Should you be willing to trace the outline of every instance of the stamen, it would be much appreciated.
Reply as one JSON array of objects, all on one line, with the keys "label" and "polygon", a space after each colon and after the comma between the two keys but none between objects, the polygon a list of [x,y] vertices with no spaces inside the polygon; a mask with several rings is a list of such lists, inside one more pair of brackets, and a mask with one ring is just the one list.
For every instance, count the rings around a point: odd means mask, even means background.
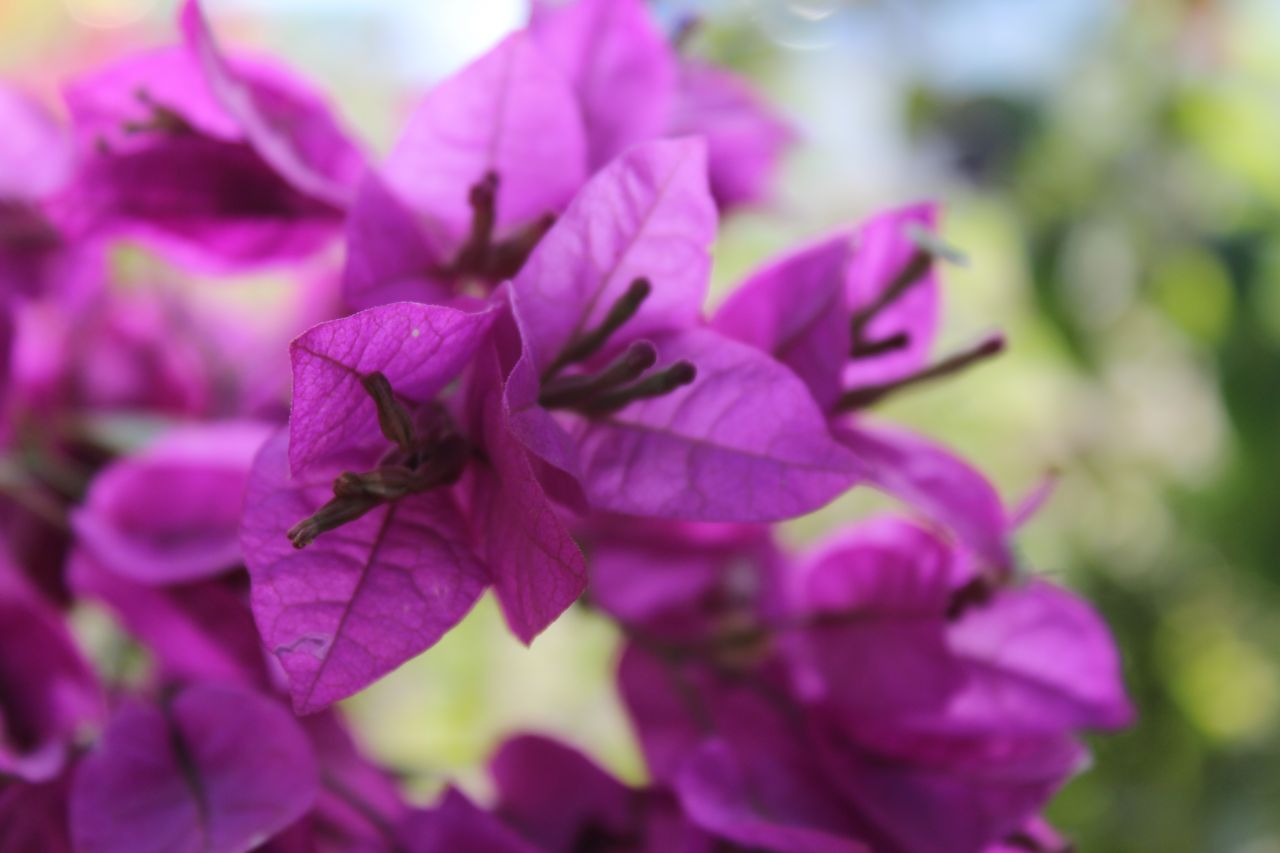
[{"label": "stamen", "polygon": [[934,233],[918,225],[910,224],[905,229],[906,235],[916,247],[904,266],[880,295],[870,303],[854,313],[851,323],[854,357],[859,356],[859,347],[868,345],[864,338],[868,325],[883,310],[900,299],[910,288],[924,280],[935,260],[940,259],[961,265],[966,261],[962,253],[945,243]]},{"label": "stamen", "polygon": [[484,275],[488,280],[497,282],[512,278],[518,273],[536,246],[554,224],[557,217],[552,213],[547,213],[523,227],[506,239],[492,246],[485,264]]},{"label": "stamen", "polygon": [[601,394],[577,407],[578,411],[588,415],[603,415],[612,413],[638,400],[663,396],[694,381],[697,374],[695,366],[690,362],[681,360],[667,368],[651,375],[631,385]]},{"label": "stamen", "polygon": [[584,360],[596,352],[605,344],[615,331],[633,317],[652,291],[652,286],[648,279],[641,277],[632,281],[628,288],[613,305],[599,327],[581,334],[569,343],[549,368],[543,374],[543,381],[547,382],[566,366]]},{"label": "stamen", "polygon": [[622,354],[602,370],[596,373],[554,378],[543,386],[538,402],[545,408],[569,408],[586,402],[601,393],[637,379],[655,364],[657,359],[657,348],[649,341],[635,341]]},{"label": "stamen", "polygon": [[984,340],[974,347],[956,354],[916,373],[895,381],[853,389],[845,393],[836,403],[835,411],[842,412],[865,408],[898,391],[914,385],[951,375],[998,354],[1005,349],[1005,341],[1002,335],[995,335]]},{"label": "stamen", "polygon": [[414,431],[411,416],[395,397],[395,393],[385,375],[376,371],[361,377],[361,383],[374,402],[376,408],[380,430],[385,437],[406,453],[411,453],[414,448]]},{"label": "stamen", "polygon": [[889,337],[876,341],[870,342],[855,340],[851,352],[851,358],[856,359],[869,358],[905,348],[910,344],[910,336],[905,332],[899,332]]},{"label": "stamen", "polygon": [[382,499],[368,495],[358,496],[336,496],[325,504],[313,515],[301,521],[288,530],[286,534],[294,548],[301,549],[313,542],[320,534],[335,529],[358,519],[376,507],[385,503]]},{"label": "stamen", "polygon": [[470,231],[451,266],[454,273],[469,273],[482,271],[491,246],[496,219],[496,198],[499,182],[498,174],[490,170],[470,189],[469,202],[472,209],[472,218]]},{"label": "stamen", "polygon": [[160,132],[179,134],[194,133],[194,128],[183,116],[171,108],[155,100],[146,89],[137,89],[134,94],[137,100],[151,111],[151,115],[144,121],[125,121],[122,126],[127,133]]}]

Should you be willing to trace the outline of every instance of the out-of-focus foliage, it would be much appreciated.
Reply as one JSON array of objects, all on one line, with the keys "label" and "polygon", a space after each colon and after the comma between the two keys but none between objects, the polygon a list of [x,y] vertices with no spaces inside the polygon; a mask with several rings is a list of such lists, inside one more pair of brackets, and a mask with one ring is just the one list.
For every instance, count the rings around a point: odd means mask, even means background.
[{"label": "out-of-focus foliage", "polygon": [[[725,284],[791,239],[858,217],[883,204],[936,195],[948,208],[945,236],[969,256],[968,266],[948,271],[952,323],[945,338],[958,345],[993,327],[1008,330],[1012,351],[962,379],[893,401],[891,415],[949,440],[991,473],[1011,502],[1030,491],[1049,468],[1061,472],[1057,494],[1023,536],[1023,556],[1031,569],[1060,577],[1096,602],[1118,635],[1141,720],[1134,730],[1097,742],[1095,767],[1066,788],[1050,816],[1083,851],[1264,851],[1280,849],[1280,606],[1280,43],[1280,4],[1266,0],[1137,0],[1096,4],[1085,24],[1061,25],[1062,3],[1045,0],[880,0],[659,3],[672,20],[693,8],[706,18],[689,49],[714,55],[753,75],[807,137],[789,165],[778,204],[729,223],[717,253],[716,281]],[[571,612],[527,652],[496,628],[496,610],[488,601],[446,641],[351,703],[371,747],[425,790],[479,762],[512,727],[555,731],[634,779],[640,765],[611,691],[613,629],[589,614]],[[518,3],[407,3],[236,1],[226,6],[244,41],[274,47],[324,81],[375,147],[384,149],[404,111],[394,108],[451,68],[426,62],[447,55],[410,36],[433,28],[480,48],[494,40]],[[0,70],[24,69],[28,83],[52,96],[52,81],[135,43],[149,21],[162,33],[173,4],[143,0],[10,0],[0,5]],[[859,493],[792,527],[796,540],[809,538],[875,502]]]}]

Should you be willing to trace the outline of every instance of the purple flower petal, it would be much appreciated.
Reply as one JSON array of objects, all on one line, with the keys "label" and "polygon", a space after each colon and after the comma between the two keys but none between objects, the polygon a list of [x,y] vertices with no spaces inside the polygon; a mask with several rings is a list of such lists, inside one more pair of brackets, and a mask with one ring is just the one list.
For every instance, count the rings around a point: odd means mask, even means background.
[{"label": "purple flower petal", "polygon": [[806,625],[788,635],[786,649],[795,670],[798,693],[808,701],[825,703],[853,729],[865,717],[940,710],[961,684],[961,668],[947,645],[945,616],[952,592],[951,559],[946,546],[917,526],[889,517],[860,525],[824,546],[789,573],[795,617]]},{"label": "purple flower petal", "polygon": [[118,152],[94,152],[86,156],[74,182],[58,200],[59,217],[73,233],[133,236],[144,240],[193,269],[220,271],[283,263],[310,255],[333,239],[341,224],[341,212],[329,204],[301,193],[284,181],[248,146],[199,136],[170,134],[153,140],[146,146]]},{"label": "purple flower petal", "polygon": [[436,853],[443,850],[452,853],[543,853],[540,849],[525,841],[493,815],[479,809],[455,788],[449,786],[435,808],[418,812],[405,821],[402,834],[406,848],[412,853]]},{"label": "purple flower petal", "polygon": [[695,382],[661,397],[635,402],[610,415],[584,421],[577,435],[583,480],[593,507],[614,512],[684,520],[753,522],[772,521],[799,515],[824,505],[854,483],[853,458],[830,439],[826,422],[807,389],[791,372],[765,354],[705,329],[654,338],[663,360],[687,359],[697,367]]},{"label": "purple flower petal", "polygon": [[253,422],[226,422],[180,429],[133,456],[122,457],[103,469],[91,484],[84,505],[73,514],[73,525],[81,543],[108,569],[130,579],[151,584],[175,583],[213,576],[241,563],[238,532],[245,488],[254,457],[273,429],[269,425]]},{"label": "purple flower petal", "polygon": [[9,85],[0,83],[0,125],[6,130],[0,138],[0,200],[38,200],[57,190],[67,180],[72,164],[72,153],[68,135],[49,112],[31,97]]},{"label": "purple flower petal", "polygon": [[505,822],[544,851],[572,850],[576,841],[588,830],[607,837],[627,837],[632,831],[638,805],[632,791],[577,750],[545,737],[534,735],[518,735],[505,741],[490,761],[489,768],[497,790],[496,812]]},{"label": "purple flower petal", "polygon": [[842,392],[842,370],[851,347],[851,325],[845,294],[845,283],[851,255],[851,236],[840,232],[770,262],[740,285],[717,311],[711,325],[719,332],[766,352],[792,369],[808,386],[820,408],[827,412]]},{"label": "purple flower petal", "polygon": [[505,410],[496,353],[488,352],[482,359],[472,392],[480,398],[472,405],[478,409],[488,464],[475,471],[475,494],[473,502],[489,568],[499,601],[511,629],[522,642],[529,643],[581,595],[586,586],[587,572],[583,556],[539,483],[524,445],[512,434]]},{"label": "purple flower petal", "polygon": [[759,202],[765,199],[783,153],[796,139],[795,131],[763,103],[745,80],[725,70],[705,63],[686,60],[681,64],[678,93],[669,129],[672,135],[701,135],[707,140],[710,185],[720,209]]},{"label": "purple flower petal", "polygon": [[322,98],[279,69],[263,64],[249,66],[245,74],[234,68],[221,53],[196,0],[185,0],[179,21],[191,56],[202,72],[206,87],[223,110],[233,119],[249,145],[297,190],[337,206],[344,206],[364,168],[362,155],[334,120]]},{"label": "purple flower petal", "polygon": [[297,338],[291,346],[294,396],[289,455],[291,470],[297,473],[328,456],[366,446],[372,441],[382,446],[374,402],[361,385],[361,377],[378,370],[383,373],[400,396],[419,403],[429,401],[457,377],[481,344],[495,316],[493,311],[468,313],[450,308],[412,303],[397,303],[363,311],[349,317],[320,324]]},{"label": "purple flower petal", "polygon": [[1116,646],[1104,623],[1085,601],[1041,580],[999,592],[988,605],[971,608],[949,630],[949,642],[955,654],[967,663],[967,683],[948,709],[948,725],[958,731],[987,727],[1005,731],[1061,731],[1081,728],[1116,729],[1131,724],[1136,714],[1125,693]]},{"label": "purple flower petal", "polygon": [[34,782],[50,780],[62,769],[72,740],[82,725],[100,720],[103,709],[101,692],[94,674],[77,649],[58,612],[29,589],[15,568],[0,562],[0,722],[0,775],[12,775]]},{"label": "purple flower petal", "polygon": [[33,850],[42,853],[73,853],[68,829],[67,810],[69,795],[69,773],[44,783],[30,783],[10,780],[0,791],[0,850],[22,853]]},{"label": "purple flower petal", "polygon": [[[290,478],[287,461],[287,436],[283,431],[266,443],[255,464],[246,500],[242,542],[252,582],[252,608],[265,645],[278,657],[287,675],[296,711],[310,714],[352,694],[429,647],[465,615],[488,583],[488,574],[472,553],[470,531],[450,489],[437,489],[376,508],[364,516],[322,536],[303,550],[293,549],[284,531],[312,513],[332,496],[331,485],[341,467],[313,466],[300,476]],[[370,467],[377,457],[349,458],[357,469]]]},{"label": "purple flower petal", "polygon": [[576,334],[597,326],[636,278],[646,278],[652,285],[651,293],[623,328],[628,339],[693,322],[699,317],[708,286],[710,260],[708,249],[715,236],[716,212],[706,184],[705,145],[699,140],[685,139],[647,143],[631,150],[593,177],[534,251],[513,283],[513,301],[536,368],[545,370]]},{"label": "purple flower petal", "polygon": [[428,240],[416,216],[372,170],[360,182],[348,214],[346,229],[347,252],[342,281],[344,299],[354,309],[366,309],[401,301],[444,303],[452,298],[451,288],[433,279],[431,272],[441,260],[441,253]]},{"label": "purple flower petal", "polygon": [[265,654],[245,596],[221,582],[210,581],[158,587],[135,582],[103,568],[81,551],[73,553],[67,562],[68,582],[77,596],[102,602],[116,615],[123,627],[155,656],[160,679],[235,682],[257,687],[270,685]]},{"label": "purple flower petal", "polygon": [[[760,754],[751,755],[752,761],[723,742],[714,740],[702,745],[691,757],[677,780],[677,792],[690,818],[705,829],[752,849],[765,849],[779,853],[867,853],[872,849],[847,835],[848,828],[839,824],[828,827],[822,825],[839,813],[840,805],[833,803],[822,779],[781,764],[773,764]],[[825,800],[832,814],[820,814]]]},{"label": "purple flower petal", "polygon": [[469,192],[489,171],[498,175],[496,226],[501,230],[551,212],[558,212],[586,179],[586,143],[581,118],[570,83],[541,52],[531,36],[519,31],[428,93],[385,163],[384,173],[389,182],[416,211],[426,215],[456,243],[466,235],[472,219]]},{"label": "purple flower petal", "polygon": [[146,849],[177,851],[249,850],[290,824],[313,804],[317,789],[317,769],[309,743],[295,720],[277,703],[245,689],[197,684],[182,691],[162,707],[137,704],[120,709],[98,744],[77,768],[71,799],[71,827],[76,849],[123,853]]},{"label": "purple flower petal", "polygon": [[872,427],[860,420],[855,426],[836,426],[833,431],[838,439],[855,454],[864,477],[869,483],[903,501],[949,531],[984,562],[999,571],[1008,571],[1014,566],[1007,539],[1008,521],[998,494],[982,474],[946,449],[904,431],[880,426]]},{"label": "purple flower petal", "polygon": [[588,134],[591,168],[596,170],[633,144],[659,136],[665,127],[674,101],[677,71],[675,54],[641,0],[579,0],[556,7],[544,3],[536,5],[532,29],[547,56],[558,64],[577,90]]}]

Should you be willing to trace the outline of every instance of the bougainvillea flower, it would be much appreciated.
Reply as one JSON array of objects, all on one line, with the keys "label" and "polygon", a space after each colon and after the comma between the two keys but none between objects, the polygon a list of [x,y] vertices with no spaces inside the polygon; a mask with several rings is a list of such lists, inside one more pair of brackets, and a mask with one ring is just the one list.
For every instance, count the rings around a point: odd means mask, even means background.
[{"label": "bougainvillea flower", "polygon": [[364,162],[362,155],[330,115],[322,98],[288,72],[260,60],[229,59],[220,53],[196,0],[187,0],[180,13],[185,45],[134,56],[72,83],[65,96],[85,152],[77,179],[60,201],[66,223],[81,232],[135,235],[190,264],[221,270],[294,260],[317,250],[337,234]]},{"label": "bougainvillea flower", "polygon": [[103,712],[102,698],[96,678],[76,647],[57,611],[37,596],[13,567],[0,563],[0,773],[38,782],[52,779],[62,768],[73,740],[83,726],[96,722]]},{"label": "bougainvillea flower", "polygon": [[93,479],[83,505],[72,516],[78,541],[107,569],[142,583],[165,584],[195,580],[222,573],[240,564],[239,525],[246,485],[253,459],[272,431],[271,425],[241,421],[186,427],[170,432],[137,453],[117,459]]},{"label": "bougainvillea flower", "polygon": [[979,472],[946,449],[903,431],[879,427],[851,415],[903,387],[955,372],[1002,349],[1001,337],[986,338],[972,349],[927,365],[937,326],[938,283],[933,256],[945,251],[930,234],[937,217],[933,206],[923,205],[880,214],[852,233],[840,232],[770,263],[749,278],[721,307],[712,321],[718,331],[769,352],[793,369],[831,420],[833,435],[856,455],[860,474],[867,482],[898,497],[948,528],[997,571],[1007,571],[1013,563],[1007,544],[1008,521],[996,492]]},{"label": "bougainvillea flower", "polygon": [[67,184],[73,164],[72,148],[68,134],[42,106],[22,92],[0,82],[0,125],[7,129],[0,142],[0,302],[6,306],[15,296],[32,297],[55,293],[67,299],[95,287],[101,276],[101,257],[96,245],[69,239],[51,218],[46,203]]},{"label": "bougainvillea flower", "polygon": [[530,29],[548,57],[557,64],[576,90],[586,129],[591,170],[600,168],[634,144],[659,137],[665,132],[674,101],[678,71],[675,52],[641,0],[579,0],[564,4],[534,2]]},{"label": "bougainvillea flower", "polygon": [[625,654],[621,674],[623,692],[653,773],[674,786],[688,815],[705,828],[745,843],[781,850],[842,849],[831,837],[866,844],[870,849],[910,851],[980,850],[1018,832],[1086,757],[1075,736],[1080,730],[1119,728],[1133,719],[1113,642],[1095,613],[1075,597],[1042,581],[977,590],[975,562],[914,523],[880,518],[847,531],[792,565],[757,562],[757,571],[779,571],[784,609],[749,621],[742,610],[703,606],[708,628],[691,646],[664,634],[659,645],[642,635]]},{"label": "bougainvillea flower", "polygon": [[343,288],[348,302],[359,309],[402,299],[443,303],[472,280],[494,284],[513,275],[533,244],[586,178],[586,144],[580,113],[570,84],[527,33],[518,32],[430,91],[417,108],[380,171],[366,175],[350,213],[347,229],[349,248]]},{"label": "bougainvillea flower", "polygon": [[[266,644],[282,662],[299,712],[313,711],[355,691],[431,645],[464,615],[485,587],[492,584],[514,633],[527,643],[580,595],[586,579],[581,555],[539,484],[527,452],[510,433],[501,403],[501,371],[489,339],[498,308],[470,313],[440,306],[398,302],[321,325],[297,339],[293,346],[295,400],[289,433],[269,441],[254,466],[241,536],[253,583],[253,607]],[[441,395],[470,365],[469,380],[462,395]]]},{"label": "bougainvillea flower", "polygon": [[76,849],[100,851],[137,851],[142,839],[148,849],[181,851],[248,850],[293,823],[316,802],[318,780],[317,767],[310,743],[296,720],[279,703],[244,688],[196,683],[157,703],[131,702],[121,707],[94,748],[86,755],[76,770],[71,797],[71,830]]},{"label": "bougainvillea flower", "polygon": [[701,140],[681,139],[637,145],[591,179],[536,248],[512,285],[512,301],[527,350],[508,380],[507,400],[517,432],[535,454],[579,479],[592,507],[628,514],[705,521],[765,521],[794,516],[822,505],[852,483],[852,457],[831,439],[822,416],[794,375],[773,359],[701,325],[716,215],[706,182],[705,147]]},{"label": "bougainvillea flower", "polygon": [[731,72],[699,61],[686,60],[681,63],[678,90],[668,132],[675,136],[698,135],[707,139],[709,179],[713,195],[721,210],[759,202],[765,199],[783,153],[796,139],[795,131],[770,110],[744,80]]}]

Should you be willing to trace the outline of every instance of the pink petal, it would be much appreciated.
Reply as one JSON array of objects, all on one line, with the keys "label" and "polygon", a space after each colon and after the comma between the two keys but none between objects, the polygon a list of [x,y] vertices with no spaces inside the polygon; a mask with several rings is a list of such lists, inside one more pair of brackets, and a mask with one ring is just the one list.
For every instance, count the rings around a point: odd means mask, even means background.
[{"label": "pink petal", "polygon": [[531,36],[519,31],[504,40],[489,52],[433,89],[418,107],[385,164],[385,177],[417,212],[427,215],[454,241],[460,241],[468,231],[473,213],[468,200],[470,189],[492,170],[498,177],[497,226],[500,230],[562,209],[586,178],[586,144],[581,117],[569,82],[540,51]]},{"label": "pink petal", "polygon": [[362,376],[381,371],[399,395],[418,403],[430,401],[457,377],[478,349],[495,317],[493,310],[468,313],[451,308],[402,302],[369,309],[345,318],[318,325],[297,338],[290,347],[293,370],[293,410],[290,426],[290,465],[295,474],[326,457],[370,444],[385,445],[377,425],[377,413],[373,400],[360,384]]},{"label": "pink petal", "polygon": [[696,381],[665,396],[635,402],[608,416],[583,421],[577,435],[583,479],[592,505],[600,509],[627,514],[697,521],[764,522],[794,517],[822,506],[849,487],[855,479],[853,457],[830,439],[826,422],[806,388],[789,370],[759,351],[704,329],[655,338],[663,362],[687,359],[697,367]]},{"label": "pink petal", "polygon": [[1001,571],[1009,571],[1014,565],[1008,542],[1009,524],[999,496],[981,473],[946,449],[905,431],[878,426],[872,427],[861,421],[853,426],[837,426],[834,430],[838,439],[855,454],[863,475],[869,483],[901,500],[947,530],[989,566]]},{"label": "pink petal", "polygon": [[716,212],[705,181],[705,147],[700,140],[684,139],[649,143],[636,147],[592,178],[537,247],[513,283],[513,301],[536,368],[546,369],[575,334],[597,326],[636,278],[648,278],[653,290],[621,332],[629,339],[692,322],[699,317],[708,286],[710,264],[709,247],[715,236]]},{"label": "pink petal", "polygon": [[196,0],[185,0],[179,16],[187,47],[203,75],[205,86],[221,108],[235,121],[242,135],[255,151],[295,188],[313,197],[338,206],[345,205],[363,168],[363,156],[335,121],[321,97],[283,71],[269,65],[247,65],[247,69],[235,69],[221,53]]},{"label": "pink petal", "polygon": [[678,94],[669,128],[671,135],[701,135],[707,139],[710,182],[713,194],[721,209],[764,201],[768,194],[770,182],[776,174],[782,154],[796,139],[795,131],[764,103],[745,80],[723,69],[701,62],[687,60],[681,63]]},{"label": "pink petal", "polygon": [[845,282],[852,249],[850,234],[838,233],[767,263],[736,289],[715,314],[712,324],[717,331],[767,352],[793,370],[805,382],[821,409],[827,411],[843,391],[842,374],[851,346],[851,322],[845,299]]},{"label": "pink petal", "polygon": [[69,137],[64,129],[44,107],[26,94],[7,84],[0,84],[0,126],[6,130],[0,137],[0,199],[35,201],[60,188],[68,177],[72,164],[72,154]]},{"label": "pink petal", "polygon": [[72,516],[78,538],[109,570],[142,583],[165,584],[204,578],[224,572],[241,562],[238,533],[243,497],[253,459],[273,428],[258,422],[226,422],[178,429],[137,454],[119,458],[95,476],[83,505]]},{"label": "pink petal", "polygon": [[949,708],[948,723],[959,731],[971,727],[998,726],[1001,730],[1046,731],[1085,728],[1115,729],[1131,724],[1136,714],[1125,693],[1118,652],[1106,625],[1086,602],[1064,590],[1039,580],[1000,592],[988,605],[971,608],[948,632],[953,651],[968,664],[968,683]]},{"label": "pink petal", "polygon": [[673,104],[677,73],[675,54],[641,0],[580,0],[553,9],[545,5],[536,8],[532,29],[546,55],[559,65],[577,90],[587,130],[591,169],[598,169],[633,144],[659,136],[665,128]]},{"label": "pink petal", "polygon": [[443,850],[452,853],[541,853],[540,849],[527,842],[493,815],[478,808],[456,789],[450,786],[445,791],[438,805],[431,809],[418,812],[405,821],[402,833],[408,853],[436,853]]},{"label": "pink petal", "polygon": [[586,587],[587,572],[583,555],[537,480],[525,447],[511,432],[504,406],[496,353],[490,352],[483,356],[473,393],[480,397],[477,401],[488,464],[475,471],[475,495],[473,501],[478,518],[478,527],[498,599],[511,629],[522,642],[529,643],[579,597]]},{"label": "pink petal", "polygon": [[368,172],[359,184],[347,218],[346,231],[347,254],[343,274],[343,296],[348,305],[356,309],[365,309],[402,301],[444,303],[452,298],[451,288],[432,279],[431,272],[441,260],[440,252],[431,245],[415,215],[383,182],[376,173]]},{"label": "pink petal", "polygon": [[[242,543],[252,582],[252,607],[264,644],[278,657],[287,675],[296,711],[310,714],[352,694],[431,646],[466,614],[488,582],[488,574],[472,553],[469,529],[449,490],[437,489],[376,508],[363,517],[319,537],[302,551],[293,549],[284,531],[313,512],[332,496],[331,484],[342,467],[313,466],[297,478],[288,475],[286,434],[281,432],[267,443],[256,461],[246,501]],[[346,459],[356,468],[369,468],[377,455]]]},{"label": "pink petal", "polygon": [[309,743],[293,717],[280,705],[246,689],[227,686],[197,685],[185,689],[163,707],[135,704],[120,710],[93,751],[88,754],[77,769],[71,800],[71,828],[76,850],[129,853],[142,850],[173,851],[249,850],[290,824],[312,805],[317,793],[317,770]]}]

